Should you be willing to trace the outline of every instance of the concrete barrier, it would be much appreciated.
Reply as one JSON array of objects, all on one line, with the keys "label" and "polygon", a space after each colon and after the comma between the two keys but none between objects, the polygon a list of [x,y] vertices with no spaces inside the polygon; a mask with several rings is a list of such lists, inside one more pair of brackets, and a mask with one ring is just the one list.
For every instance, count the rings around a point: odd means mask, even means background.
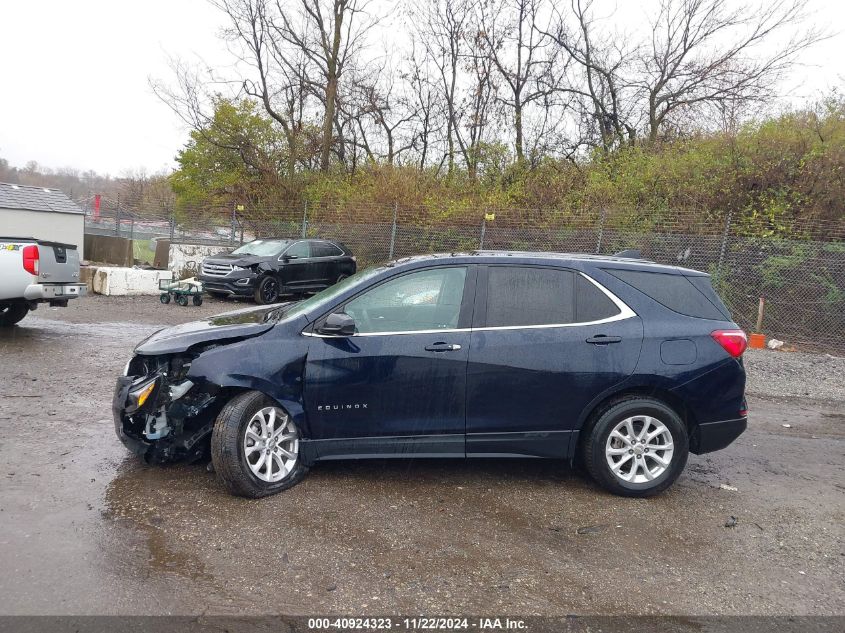
[{"label": "concrete barrier", "polygon": [[168,268],[173,272],[174,278],[179,279],[196,276],[199,274],[199,268],[204,258],[221,253],[228,253],[235,247],[229,247],[179,243],[171,243],[169,248],[168,261]]},{"label": "concrete barrier", "polygon": [[159,281],[163,279],[171,280],[174,274],[170,271],[153,270],[119,267],[96,267],[91,269],[91,286],[94,293],[110,296],[123,296],[156,295],[160,293],[159,286]]},{"label": "concrete barrier", "polygon": [[131,240],[115,236],[84,234],[84,252],[88,261],[119,266],[132,266],[134,262],[133,257],[133,244]]}]

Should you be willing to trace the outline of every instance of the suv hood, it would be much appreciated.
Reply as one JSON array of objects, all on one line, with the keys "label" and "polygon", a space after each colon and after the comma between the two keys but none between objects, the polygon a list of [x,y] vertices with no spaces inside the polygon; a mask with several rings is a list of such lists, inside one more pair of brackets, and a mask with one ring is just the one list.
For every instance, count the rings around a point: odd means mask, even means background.
[{"label": "suv hood", "polygon": [[204,262],[229,265],[233,265],[245,267],[249,267],[262,262],[273,261],[277,258],[273,256],[239,255],[235,255],[222,253],[220,254],[208,257],[203,260]]},{"label": "suv hood", "polygon": [[280,307],[290,305],[293,301],[281,304],[243,309],[159,330],[139,343],[134,350],[135,354],[152,355],[183,352],[197,344],[247,338],[259,335],[271,329],[276,324],[275,313]]}]

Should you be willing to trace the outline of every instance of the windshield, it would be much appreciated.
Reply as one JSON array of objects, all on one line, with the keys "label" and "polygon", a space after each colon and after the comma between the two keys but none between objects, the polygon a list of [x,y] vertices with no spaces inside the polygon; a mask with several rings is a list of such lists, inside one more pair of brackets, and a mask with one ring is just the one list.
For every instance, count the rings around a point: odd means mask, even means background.
[{"label": "windshield", "polygon": [[319,308],[330,303],[336,297],[353,287],[360,285],[381,272],[385,270],[385,266],[372,266],[351,276],[346,278],[334,285],[329,287],[307,299],[285,308],[282,312],[277,315],[277,318],[286,318],[300,315]]},{"label": "windshield", "polygon": [[272,256],[280,254],[285,247],[290,244],[291,240],[266,240],[258,239],[241,246],[230,253],[236,255]]}]

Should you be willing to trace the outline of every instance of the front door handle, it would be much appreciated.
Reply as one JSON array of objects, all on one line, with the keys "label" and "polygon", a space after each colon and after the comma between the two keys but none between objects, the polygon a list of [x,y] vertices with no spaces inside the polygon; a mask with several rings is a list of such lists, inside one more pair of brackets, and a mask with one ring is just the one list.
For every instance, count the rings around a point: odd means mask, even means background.
[{"label": "front door handle", "polygon": [[456,351],[461,349],[461,345],[457,344],[450,344],[443,342],[438,342],[433,344],[425,346],[426,351],[440,352],[451,351]]},{"label": "front door handle", "polygon": [[601,334],[586,339],[587,343],[598,345],[604,345],[608,344],[621,342],[622,338],[618,336],[610,336]]}]

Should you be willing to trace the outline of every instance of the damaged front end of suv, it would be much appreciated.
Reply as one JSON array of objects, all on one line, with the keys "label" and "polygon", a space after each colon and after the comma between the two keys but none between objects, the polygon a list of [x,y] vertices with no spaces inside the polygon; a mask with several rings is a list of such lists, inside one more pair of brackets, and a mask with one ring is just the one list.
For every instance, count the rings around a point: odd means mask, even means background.
[{"label": "damaged front end of suv", "polygon": [[[160,330],[138,344],[122,376],[118,378],[113,399],[113,416],[117,435],[128,449],[151,463],[178,461],[195,461],[207,455],[211,435],[216,417],[238,386],[238,379],[214,373],[222,364],[214,359],[214,353],[231,350],[232,346],[255,338],[272,329],[279,316],[290,303],[265,308],[241,310],[200,321]],[[242,349],[245,358],[258,355]]]},{"label": "damaged front end of suv", "polygon": [[198,386],[186,376],[195,355],[178,355],[134,356],[128,364],[126,374],[118,379],[114,401],[114,413],[116,432],[125,445],[133,452],[151,462],[163,462],[177,460],[193,461],[200,458],[207,450],[206,444],[211,432],[214,419],[220,408],[212,406],[219,392],[219,386],[207,383]]}]

